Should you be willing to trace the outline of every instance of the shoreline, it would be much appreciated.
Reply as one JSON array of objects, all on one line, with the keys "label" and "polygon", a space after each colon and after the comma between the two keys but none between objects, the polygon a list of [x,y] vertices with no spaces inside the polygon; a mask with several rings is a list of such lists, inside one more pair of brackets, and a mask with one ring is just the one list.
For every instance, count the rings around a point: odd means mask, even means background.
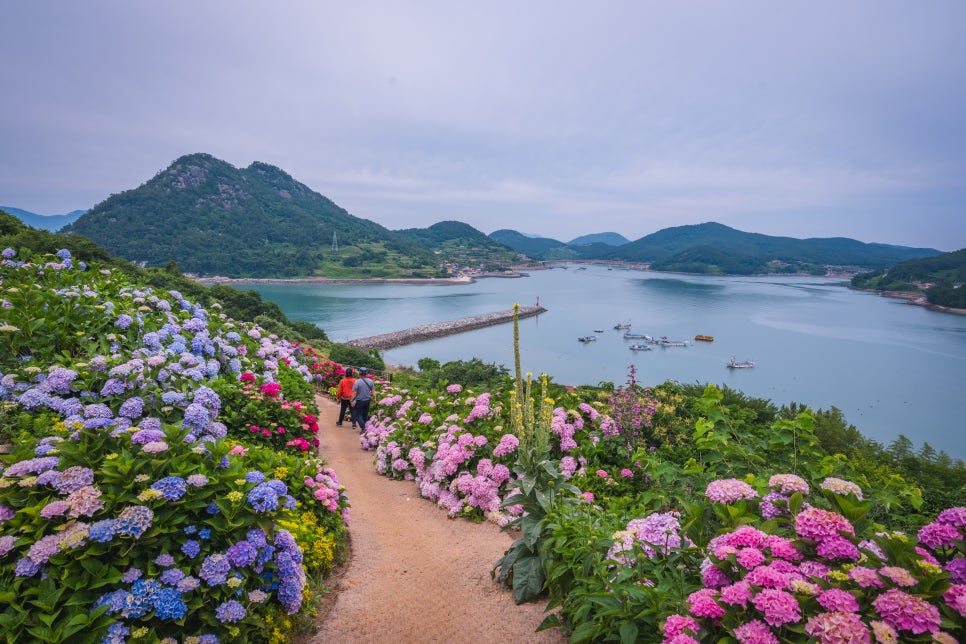
[{"label": "shoreline", "polygon": [[[529,277],[528,273],[516,269],[506,272],[492,272],[443,278],[338,278],[316,277],[286,278],[233,278],[216,276],[212,277],[188,277],[194,281],[205,286],[221,284],[227,285],[240,284],[274,284],[323,286],[381,284],[430,285],[461,285],[475,283],[478,279],[491,278],[516,278]],[[541,268],[529,268],[526,270],[544,270]]]},{"label": "shoreline", "polygon": [[882,291],[871,289],[865,289],[849,286],[850,289],[873,294],[883,297],[905,300],[907,304],[911,305],[920,306],[932,311],[952,314],[957,315],[966,315],[966,309],[948,307],[929,303],[925,295],[921,293],[917,293],[902,291]]}]

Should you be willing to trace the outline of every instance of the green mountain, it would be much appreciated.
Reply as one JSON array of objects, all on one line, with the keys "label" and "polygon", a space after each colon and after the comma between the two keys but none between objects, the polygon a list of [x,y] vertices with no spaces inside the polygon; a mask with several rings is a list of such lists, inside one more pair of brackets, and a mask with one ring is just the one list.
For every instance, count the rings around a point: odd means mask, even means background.
[{"label": "green mountain", "polygon": [[[787,272],[791,270],[813,270],[824,265],[884,268],[905,260],[939,255],[940,251],[934,249],[914,248],[881,244],[869,244],[846,238],[826,238],[798,239],[743,232],[715,222],[668,228],[616,248],[584,254],[588,258],[651,263],[654,270],[683,270],[682,265],[688,264],[692,272],[733,273],[764,272]],[[738,263],[756,269],[738,271],[722,268],[722,259],[732,256]]]},{"label": "green mountain", "polygon": [[207,276],[246,277],[290,277],[316,275],[331,277],[428,277],[438,274],[437,259],[432,252],[373,222],[353,216],[327,198],[306,187],[278,168],[258,161],[242,170],[205,153],[183,156],[141,186],[109,197],[63,230],[68,234],[79,234],[91,239],[115,255],[146,266],[162,266],[173,260],[184,272]]},{"label": "green mountain", "polygon": [[574,246],[583,246],[600,243],[609,246],[620,246],[629,243],[628,239],[616,232],[606,232],[602,233],[590,234],[581,236],[570,241],[567,245]]},{"label": "green mountain", "polygon": [[76,220],[87,211],[82,210],[74,210],[69,213],[60,215],[42,215],[17,208],[5,206],[0,206],[0,209],[18,218],[22,222],[30,227],[52,231],[57,231]]},{"label": "green mountain", "polygon": [[580,252],[567,244],[553,239],[540,237],[530,237],[513,230],[502,229],[490,233],[489,237],[533,259],[543,260],[562,259],[576,259],[580,257]]},{"label": "green mountain", "polygon": [[399,235],[414,243],[432,250],[442,261],[460,266],[482,267],[486,270],[500,270],[522,261],[521,254],[467,224],[456,221],[442,221],[424,229],[413,228],[394,231]]}]

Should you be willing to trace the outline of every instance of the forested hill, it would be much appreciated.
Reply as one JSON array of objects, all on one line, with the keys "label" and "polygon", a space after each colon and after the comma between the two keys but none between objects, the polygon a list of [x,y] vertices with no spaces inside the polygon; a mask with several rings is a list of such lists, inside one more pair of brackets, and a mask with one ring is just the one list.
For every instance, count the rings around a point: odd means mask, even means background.
[{"label": "forested hill", "polygon": [[503,229],[490,233],[489,237],[531,258],[541,260],[564,259],[579,259],[582,255],[578,249],[558,240],[540,237],[529,237],[513,230]]},{"label": "forested hill", "polygon": [[394,231],[404,238],[432,250],[443,260],[461,266],[481,266],[487,270],[503,270],[509,265],[521,263],[522,258],[518,252],[469,225],[458,221],[449,220],[436,223],[425,229],[412,228]]},{"label": "forested hill", "polygon": [[858,288],[886,291],[897,291],[908,292],[925,291],[929,303],[952,308],[966,309],[966,248],[934,257],[911,260],[899,263],[885,271],[876,271],[856,276],[852,281],[852,285]]},{"label": "forested hill", "polygon": [[641,238],[628,244],[611,249],[596,248],[593,253],[584,256],[590,258],[652,263],[652,269],[716,273],[749,273],[797,270],[807,270],[827,265],[884,268],[908,259],[940,255],[938,250],[859,242],[849,238],[824,238],[798,239],[743,232],[715,222],[667,228]]},{"label": "forested hill", "polygon": [[[250,277],[281,277],[323,274],[338,278],[348,268],[357,276],[413,275],[421,278],[437,274],[437,261],[432,252],[373,222],[353,216],[327,198],[315,192],[274,166],[257,162],[242,170],[207,154],[191,154],[178,159],[140,187],[113,195],[65,228],[63,232],[85,235],[115,255],[149,266],[162,266],[173,259],[184,272],[207,276]],[[338,243],[338,251],[333,248],[333,236]]]}]

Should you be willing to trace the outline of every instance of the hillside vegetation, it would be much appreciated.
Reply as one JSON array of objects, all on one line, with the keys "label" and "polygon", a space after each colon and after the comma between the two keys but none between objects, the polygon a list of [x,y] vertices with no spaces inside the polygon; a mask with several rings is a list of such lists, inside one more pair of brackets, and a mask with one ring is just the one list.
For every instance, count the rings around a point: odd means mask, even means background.
[{"label": "hillside vegetation", "polygon": [[962,288],[966,281],[966,248],[957,251],[943,254],[938,256],[906,261],[895,265],[887,271],[876,271],[862,274],[853,278],[852,285],[857,288],[881,291],[916,292],[924,292],[930,304],[953,308],[966,309],[966,289]]},{"label": "hillside vegetation", "polygon": [[[109,197],[63,230],[88,237],[115,255],[148,266],[162,266],[174,259],[185,272],[208,276],[247,277],[295,277],[312,275],[377,277],[400,276],[427,277],[437,275],[437,261],[433,253],[368,220],[354,217],[330,200],[306,187],[278,168],[257,162],[242,170],[204,153],[183,156],[141,186]],[[339,249],[333,249],[334,237]]]},{"label": "hillside vegetation", "polygon": [[712,274],[811,273],[824,275],[828,266],[841,267],[886,268],[904,260],[940,255],[938,250],[878,244],[869,244],[846,238],[798,239],[743,232],[715,222],[667,228],[620,246],[611,246],[603,243],[569,244],[546,238],[528,238],[514,231],[506,230],[495,231],[491,236],[514,249],[538,259],[595,259],[649,264],[652,270]]}]

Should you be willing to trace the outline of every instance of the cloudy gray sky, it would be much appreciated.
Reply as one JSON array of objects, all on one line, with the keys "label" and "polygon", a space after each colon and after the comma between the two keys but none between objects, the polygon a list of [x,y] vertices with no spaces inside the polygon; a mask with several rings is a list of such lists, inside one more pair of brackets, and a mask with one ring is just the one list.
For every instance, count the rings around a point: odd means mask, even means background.
[{"label": "cloudy gray sky", "polygon": [[746,1],[682,2],[549,0],[469,2],[171,0],[165,1],[5,2],[0,15],[0,203],[48,215],[88,208],[112,194],[136,187],[186,153],[206,152],[242,168],[257,160],[276,165],[354,214],[396,230],[458,219],[488,233],[504,227],[566,240],[583,234],[615,230],[632,240],[669,226],[717,221],[745,231],[802,238],[844,236],[866,241],[955,250],[966,246],[966,7],[962,0]]}]

